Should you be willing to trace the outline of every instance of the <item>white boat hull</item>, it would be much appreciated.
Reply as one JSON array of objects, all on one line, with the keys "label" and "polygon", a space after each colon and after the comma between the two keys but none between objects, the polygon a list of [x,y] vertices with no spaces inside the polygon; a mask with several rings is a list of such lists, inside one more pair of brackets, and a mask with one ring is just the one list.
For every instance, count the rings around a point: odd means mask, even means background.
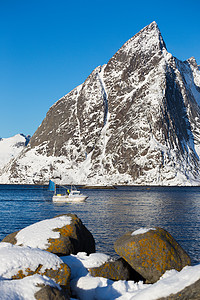
[{"label": "white boat hull", "polygon": [[88,197],[84,195],[75,196],[65,195],[54,195],[52,200],[54,201],[52,202],[84,202]]}]

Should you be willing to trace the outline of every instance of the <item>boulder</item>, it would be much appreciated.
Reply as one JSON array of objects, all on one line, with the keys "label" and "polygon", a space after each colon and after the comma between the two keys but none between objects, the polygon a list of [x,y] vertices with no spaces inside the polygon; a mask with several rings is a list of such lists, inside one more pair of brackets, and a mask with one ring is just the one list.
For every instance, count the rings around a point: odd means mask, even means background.
[{"label": "boulder", "polygon": [[115,251],[130,264],[135,271],[145,278],[147,283],[154,283],[164,274],[166,270],[175,269],[179,272],[184,266],[192,264],[190,258],[187,254],[171,235],[165,230],[161,228],[157,227],[156,228],[146,229],[140,229],[134,232],[129,232],[125,234],[121,237],[115,242],[114,247]]},{"label": "boulder", "polygon": [[36,274],[45,275],[54,280],[61,287],[65,290],[70,290],[70,277],[71,271],[69,267],[57,256],[53,254],[43,250],[20,246],[12,245],[9,243],[0,243],[0,262],[1,260],[0,277],[2,279],[19,279]]},{"label": "boulder", "polygon": [[19,231],[15,231],[17,232],[14,232],[6,236],[1,242],[11,243],[11,244],[15,245],[17,242],[16,238],[15,238],[17,234]]},{"label": "boulder", "polygon": [[136,282],[143,280],[142,276],[132,269],[131,267],[123,258],[119,258],[118,260],[105,262],[104,264],[98,267],[88,269],[91,275],[95,277],[102,277],[113,280],[132,280]]},{"label": "boulder", "polygon": [[11,234],[5,237],[1,242],[6,242],[14,244],[21,246],[28,246],[33,248],[37,248],[45,250],[55,254],[59,256],[63,256],[72,254],[76,254],[79,252],[85,252],[88,254],[95,252],[95,242],[93,237],[89,230],[85,227],[80,219],[74,214],[66,214],[64,215],[56,216],[55,218],[44,220],[31,225],[17,232]]},{"label": "boulder", "polygon": [[[47,300],[60,300],[69,299],[68,293],[65,291],[63,291],[59,285],[55,283],[55,281],[46,276],[42,276],[38,274],[33,275],[25,277],[21,279],[16,280],[6,279],[0,279],[0,299],[3,300],[25,300],[35,299],[35,293],[40,295],[36,299]],[[50,287],[43,288],[48,285]],[[50,297],[42,297],[47,295]]]},{"label": "boulder", "polygon": [[60,233],[60,238],[56,239],[49,239],[49,246],[46,250],[56,254],[59,255],[65,255],[76,254],[79,252],[86,252],[87,254],[94,253],[95,251],[95,241],[92,235],[89,230],[85,227],[80,219],[74,214],[69,214],[67,215],[71,217],[71,224],[54,230]]},{"label": "boulder", "polygon": [[171,294],[170,296],[164,297],[163,297],[156,300],[199,300],[200,298],[200,278],[199,280],[187,287],[186,287],[181,291],[176,294]]},{"label": "boulder", "polygon": [[35,299],[40,300],[70,300],[70,298],[67,292],[62,291],[64,290],[59,290],[58,288],[49,286],[50,285],[44,285],[46,286],[42,286],[41,289],[34,294]]}]

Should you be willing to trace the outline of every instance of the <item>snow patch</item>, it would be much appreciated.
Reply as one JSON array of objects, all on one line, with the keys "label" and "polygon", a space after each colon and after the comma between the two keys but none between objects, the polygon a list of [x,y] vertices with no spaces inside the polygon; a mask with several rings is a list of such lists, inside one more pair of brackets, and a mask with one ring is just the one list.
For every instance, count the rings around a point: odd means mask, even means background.
[{"label": "snow patch", "polygon": [[141,228],[133,232],[132,233],[131,235],[133,236],[146,233],[151,230],[155,230],[155,228]]},{"label": "snow patch", "polygon": [[20,245],[27,246],[34,248],[46,249],[48,246],[48,239],[50,238],[55,239],[60,237],[60,233],[55,231],[52,231],[56,228],[62,228],[63,226],[70,225],[71,221],[71,217],[67,216],[62,216],[51,219],[47,219],[33,224],[19,231],[15,237],[17,241],[16,245]]},{"label": "snow patch", "polygon": [[7,243],[2,242],[0,245],[0,259],[1,263],[0,270],[0,279],[10,279],[20,271],[18,270],[22,270],[25,275],[28,269],[32,270],[36,270],[36,269],[40,264],[42,265],[41,272],[43,272],[47,269],[51,269],[57,270],[63,262],[58,256],[46,251],[39,249],[34,249],[27,247],[18,246]]},{"label": "snow patch", "polygon": [[47,285],[61,289],[59,288],[61,287],[48,277],[35,274],[36,275],[29,276],[19,280],[0,280],[0,300],[35,300],[34,294],[41,289],[41,286],[46,285]]},{"label": "snow patch", "polygon": [[105,126],[107,122],[108,108],[108,97],[105,84],[104,82],[103,73],[104,75],[104,70],[106,66],[105,64],[101,69],[101,71],[97,73],[100,84],[102,88],[102,92],[104,103],[104,126]]}]

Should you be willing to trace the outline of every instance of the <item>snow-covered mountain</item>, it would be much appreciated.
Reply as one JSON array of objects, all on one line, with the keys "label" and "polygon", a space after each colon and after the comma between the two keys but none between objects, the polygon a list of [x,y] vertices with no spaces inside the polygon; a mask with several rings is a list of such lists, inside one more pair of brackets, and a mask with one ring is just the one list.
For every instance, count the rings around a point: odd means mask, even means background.
[{"label": "snow-covered mountain", "polygon": [[33,136],[26,150],[21,153],[13,162],[5,167],[0,177],[0,182],[9,183],[41,183],[53,178],[61,183],[88,184],[113,184],[184,185],[199,184],[200,174],[200,164],[199,160],[200,150],[200,73],[198,65],[193,57],[183,62],[174,57],[168,52],[157,24],[153,22],[125,43],[106,65],[97,67],[89,76],[84,83],[59,100],[51,107],[42,123]]},{"label": "snow-covered mountain", "polygon": [[30,139],[30,136],[26,136],[22,134],[18,134],[14,136],[9,138],[0,138],[0,169],[4,167],[9,161],[17,156],[27,145]]}]

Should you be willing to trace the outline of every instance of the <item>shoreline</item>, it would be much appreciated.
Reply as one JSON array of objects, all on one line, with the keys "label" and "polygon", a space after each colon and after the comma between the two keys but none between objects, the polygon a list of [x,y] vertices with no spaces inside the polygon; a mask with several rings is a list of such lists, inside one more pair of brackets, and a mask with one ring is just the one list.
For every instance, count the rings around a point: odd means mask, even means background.
[{"label": "shoreline", "polygon": [[[139,188],[140,187],[152,189],[150,188],[187,188],[200,187],[200,183],[199,185],[124,185],[121,184],[117,185],[108,185],[90,185],[74,184],[64,183],[63,186],[75,186],[81,189],[116,189],[122,187],[135,187]],[[48,184],[46,183],[35,183],[30,184],[26,183],[0,183],[0,186],[27,186],[44,187],[48,187]]]}]

